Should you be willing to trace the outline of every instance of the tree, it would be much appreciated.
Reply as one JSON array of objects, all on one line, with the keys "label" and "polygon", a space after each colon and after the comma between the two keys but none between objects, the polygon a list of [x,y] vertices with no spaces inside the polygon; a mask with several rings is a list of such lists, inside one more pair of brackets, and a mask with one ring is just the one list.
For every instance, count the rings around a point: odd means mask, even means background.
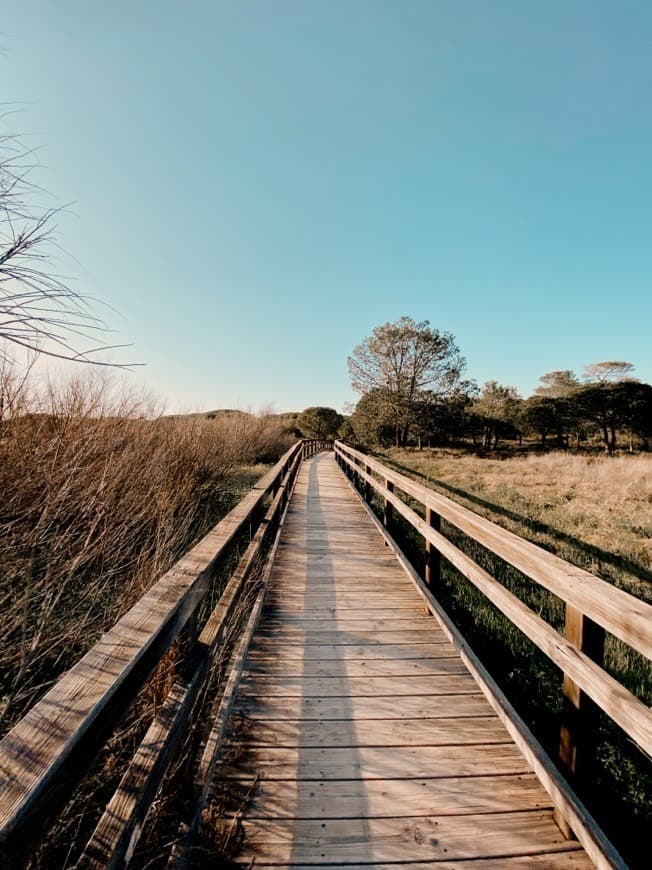
[{"label": "tree", "polygon": [[[41,209],[34,203],[39,189],[29,181],[29,175],[34,166],[33,151],[22,144],[18,135],[0,133],[0,361],[11,364],[18,348],[72,361],[101,364],[93,355],[108,348],[100,344],[104,329],[102,321],[93,314],[86,298],[75,291],[48,268],[49,253],[54,243],[56,209]],[[6,121],[7,115],[0,117],[0,124]]]},{"label": "tree", "polygon": [[446,395],[455,389],[466,364],[450,334],[431,328],[428,321],[416,321],[408,317],[402,317],[395,323],[389,323],[376,327],[371,335],[355,348],[347,361],[353,388],[363,395],[378,390],[382,391],[382,399],[389,407],[396,446],[404,445],[408,439],[414,405],[423,391],[428,390],[435,395]]},{"label": "tree", "polygon": [[630,449],[632,433],[637,433],[645,440],[652,429],[652,386],[631,380],[625,380],[618,382],[600,382],[585,385],[575,396],[578,412],[586,420],[591,422],[599,429],[606,453],[612,455],[616,452],[618,431],[626,426],[630,432]]},{"label": "tree", "polygon": [[573,371],[568,370],[557,370],[544,374],[539,378],[540,384],[534,391],[534,395],[527,400],[524,406],[524,422],[526,426],[538,432],[541,437],[543,446],[545,446],[547,435],[554,433],[557,446],[567,448],[571,430],[576,425],[577,416],[574,412],[573,396],[582,385]]},{"label": "tree", "polygon": [[557,370],[544,374],[539,378],[540,386],[535,389],[535,395],[553,398],[562,398],[571,394],[582,385],[581,384],[572,370]]},{"label": "tree", "polygon": [[335,438],[344,420],[344,418],[334,408],[316,406],[307,408],[300,414],[297,420],[297,427],[304,437],[319,439]]},{"label": "tree", "polygon": [[450,443],[454,439],[463,437],[468,426],[468,409],[478,392],[476,384],[470,381],[462,381],[454,392],[443,396],[424,390],[416,405],[413,416],[414,422],[413,429],[417,437],[420,449],[424,441],[430,446]]},{"label": "tree", "polygon": [[391,444],[395,436],[395,419],[393,405],[393,400],[389,393],[381,388],[370,390],[360,398],[350,419],[356,442],[366,447],[371,448],[379,445],[386,446]]},{"label": "tree", "polygon": [[628,362],[615,360],[617,361],[606,361],[592,364],[585,366],[584,376],[585,382],[603,384],[617,382],[630,379],[629,376],[634,369],[634,365]]},{"label": "tree", "polygon": [[501,438],[520,436],[521,432],[521,425],[520,414],[523,402],[515,387],[501,384],[494,380],[485,383],[479,397],[473,402],[473,412],[482,419],[484,426],[484,447],[488,449],[492,447],[496,448]]}]

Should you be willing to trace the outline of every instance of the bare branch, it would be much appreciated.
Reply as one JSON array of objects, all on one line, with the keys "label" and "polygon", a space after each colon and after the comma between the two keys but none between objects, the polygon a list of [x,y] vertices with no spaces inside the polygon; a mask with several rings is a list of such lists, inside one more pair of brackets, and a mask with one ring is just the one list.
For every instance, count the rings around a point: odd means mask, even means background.
[{"label": "bare branch", "polygon": [[[90,298],[73,290],[65,279],[53,273],[51,267],[51,249],[57,246],[54,236],[56,229],[55,219],[62,208],[39,209],[35,197],[41,190],[29,177],[38,164],[34,159],[37,149],[27,147],[16,134],[0,133],[0,363],[13,361],[11,347],[22,348],[58,359],[119,368],[130,368],[132,364],[116,364],[97,359],[98,354],[128,345],[103,343],[102,338],[108,331],[104,322],[91,309]],[[6,123],[9,112],[0,117],[0,123]]]}]

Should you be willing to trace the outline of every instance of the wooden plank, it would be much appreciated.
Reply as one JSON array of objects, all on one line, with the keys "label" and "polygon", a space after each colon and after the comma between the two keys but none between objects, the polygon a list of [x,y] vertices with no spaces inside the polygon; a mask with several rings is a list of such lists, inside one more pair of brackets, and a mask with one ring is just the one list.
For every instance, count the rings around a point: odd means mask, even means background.
[{"label": "wooden plank", "polygon": [[338,601],[314,607],[310,602],[303,600],[294,602],[289,599],[277,598],[267,602],[264,618],[293,620],[294,618],[316,620],[330,619],[336,612],[339,617],[351,619],[360,617],[360,607],[364,606],[371,618],[390,618],[397,615],[401,618],[410,614],[421,617],[425,611],[423,604],[407,600],[392,601],[393,606],[389,610],[387,601],[381,601],[374,604],[360,598],[358,606],[344,606]]},{"label": "wooden plank", "polygon": [[312,698],[325,699],[331,697],[387,697],[398,699],[403,696],[427,696],[457,694],[477,694],[477,685],[469,673],[395,677],[377,676],[350,678],[346,675],[314,678],[304,677],[277,676],[248,673],[241,682],[240,691],[243,697],[254,695],[264,695],[268,698],[297,696],[304,699]]},{"label": "wooden plank", "polygon": [[480,717],[464,717],[441,719],[405,719],[379,720],[355,719],[328,721],[285,720],[267,721],[234,716],[233,731],[241,745],[254,744],[259,746],[311,748],[365,746],[431,746],[511,743],[511,738],[498,718],[494,714]]},{"label": "wooden plank", "polygon": [[[415,616],[411,614],[404,618],[397,615],[392,618],[374,618],[370,613],[368,618],[359,618],[351,619],[337,612],[332,614],[329,620],[329,630],[355,633],[363,630],[377,633],[384,631],[430,631],[439,632],[439,627],[431,615],[425,616],[421,614]],[[301,630],[307,633],[323,630],[324,623],[308,618],[282,618],[274,617],[270,613],[262,624],[265,632],[277,632],[287,628],[289,630]]]},{"label": "wooden plank", "polygon": [[241,779],[259,775],[264,778],[278,780],[411,779],[530,773],[530,768],[515,744],[476,744],[460,746],[426,746],[372,747],[287,748],[247,745],[231,742],[225,747],[221,775]]},{"label": "wooden plank", "polygon": [[389,676],[398,677],[419,675],[456,674],[467,673],[467,670],[457,655],[450,654],[438,658],[416,659],[365,659],[361,661],[354,660],[316,661],[285,657],[281,658],[271,655],[248,661],[248,672],[252,674],[261,673],[271,676],[276,675],[290,677],[300,676],[307,677],[326,677],[332,674],[333,664],[337,665],[341,672],[349,677],[380,676]]},{"label": "wooden plank", "polygon": [[564,839],[547,811],[532,810],[527,812],[493,813],[469,815],[368,819],[295,820],[290,828],[284,820],[262,819],[245,819],[241,825],[245,846],[243,856],[256,861],[256,866],[290,860],[295,864],[319,861],[327,857],[330,862],[353,861],[370,862],[420,860],[448,860],[493,857],[527,856],[542,853],[575,851],[575,845]]},{"label": "wooden plank", "polygon": [[[552,853],[548,852],[535,855],[464,860],[427,861],[392,863],[357,864],[346,861],[338,862],[337,866],[352,870],[389,870],[463,870],[593,870],[594,865],[579,845],[574,852],[570,843],[568,851]],[[274,864],[278,867],[291,867],[296,870],[332,870],[333,866],[319,863],[303,864],[293,862],[289,864]],[[247,861],[242,864],[236,861],[234,866],[252,866]]]},{"label": "wooden plank", "polygon": [[431,816],[435,807],[438,816],[547,809],[551,807],[550,800],[534,774],[506,775],[500,776],[462,777],[432,780],[412,779],[382,780],[326,780],[317,782],[258,780],[254,782],[238,780],[222,780],[217,789],[217,794],[230,812],[237,812],[246,803],[248,819],[288,819],[356,818],[363,809],[366,818]]},{"label": "wooden plank", "polygon": [[416,659],[437,657],[446,654],[456,655],[453,645],[446,639],[438,640],[432,643],[373,644],[373,643],[342,645],[312,643],[308,644],[281,644],[269,639],[255,638],[249,651],[249,662],[276,655],[279,660],[290,658],[305,661],[354,661],[366,659],[390,660]]},{"label": "wooden plank", "polygon": [[[336,450],[340,455],[347,454],[369,465],[386,479],[392,480],[399,489],[415,498],[461,530],[566,602],[571,604],[607,630],[647,657],[652,659],[652,606],[508,531],[441,495],[388,468],[375,460],[337,441]],[[371,484],[386,497],[386,492],[374,478]]]},{"label": "wooden plank", "polygon": [[262,626],[256,637],[263,641],[267,639],[279,644],[298,643],[298,644],[337,645],[357,646],[361,643],[371,646],[406,643],[413,644],[430,644],[437,640],[443,639],[441,632],[436,629],[425,631],[413,630],[391,631],[378,632],[364,628],[353,631],[323,630],[319,631],[304,631],[287,626],[276,629]]},{"label": "wooden plank", "polygon": [[235,708],[238,713],[261,720],[294,719],[323,721],[343,718],[360,719],[406,719],[419,718],[430,719],[475,716],[485,716],[492,710],[486,699],[478,690],[478,694],[403,697],[399,707],[393,698],[354,697],[349,699],[344,717],[341,699],[298,698],[253,696],[238,698]]},{"label": "wooden plank", "polygon": [[344,592],[338,591],[336,595],[332,593],[322,593],[312,590],[308,593],[304,592],[270,592],[266,600],[269,604],[274,606],[279,605],[291,607],[301,607],[307,610],[319,610],[337,608],[358,610],[365,607],[372,609],[386,609],[389,601],[396,602],[398,607],[414,607],[416,603],[414,598],[411,594],[393,593],[390,599],[386,595],[377,593],[367,593],[363,595],[357,592]]}]

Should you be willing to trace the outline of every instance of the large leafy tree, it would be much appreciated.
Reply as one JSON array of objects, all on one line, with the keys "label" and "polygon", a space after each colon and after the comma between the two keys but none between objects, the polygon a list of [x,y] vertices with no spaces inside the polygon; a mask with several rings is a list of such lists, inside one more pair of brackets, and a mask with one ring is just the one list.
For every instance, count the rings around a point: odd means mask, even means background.
[{"label": "large leafy tree", "polygon": [[485,383],[479,397],[473,402],[473,413],[482,420],[484,431],[484,444],[485,448],[497,447],[500,439],[520,435],[521,429],[521,415],[523,402],[515,387],[501,384],[494,380]]},{"label": "large leafy tree", "polygon": [[544,374],[539,378],[540,384],[535,390],[535,395],[554,399],[567,397],[573,393],[580,385],[578,378],[572,370],[557,370]]},{"label": "large leafy tree", "polygon": [[620,360],[613,360],[595,363],[585,366],[584,376],[585,382],[603,384],[631,380],[631,374],[634,369],[634,364]]},{"label": "large leafy tree", "polygon": [[350,419],[351,428],[356,442],[366,447],[372,448],[378,445],[388,446],[394,441],[395,433],[395,420],[392,397],[386,390],[380,388],[370,390],[360,398]]},{"label": "large leafy tree", "polygon": [[465,362],[451,334],[430,327],[429,321],[416,321],[408,317],[403,317],[394,323],[387,323],[375,328],[370,336],[355,348],[347,361],[353,388],[364,396],[372,392],[382,396],[394,434],[394,441],[397,446],[404,445],[407,441],[413,419],[413,409],[426,391],[435,396],[449,395],[456,389],[465,366]]},{"label": "large leafy tree", "polygon": [[343,416],[334,409],[329,407],[314,406],[305,409],[299,416],[297,420],[297,427],[304,437],[317,439],[332,438],[336,436],[344,420]]},{"label": "large leafy tree", "polygon": [[525,426],[538,432],[544,446],[548,434],[554,434],[556,445],[560,447],[567,447],[570,435],[577,423],[577,416],[573,396],[582,386],[573,370],[566,369],[553,371],[540,376],[540,385],[534,390],[534,395],[527,400],[524,406],[523,421]]},{"label": "large leafy tree", "polygon": [[652,431],[652,386],[632,380],[587,384],[574,396],[579,414],[597,427],[601,435],[605,450],[608,454],[615,454],[619,430],[628,429],[630,436],[630,447],[633,434],[637,434],[646,441]]}]

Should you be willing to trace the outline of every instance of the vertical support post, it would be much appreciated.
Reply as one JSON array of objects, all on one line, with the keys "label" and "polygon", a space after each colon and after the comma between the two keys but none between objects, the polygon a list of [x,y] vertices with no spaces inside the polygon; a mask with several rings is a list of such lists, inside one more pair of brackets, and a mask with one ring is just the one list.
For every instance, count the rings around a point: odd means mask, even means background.
[{"label": "vertical support post", "polygon": [[[389,530],[391,525],[392,517],[392,506],[387,499],[385,499],[383,517],[383,523],[385,527]],[[385,482],[385,489],[391,494],[394,490],[394,483],[386,479]]]},{"label": "vertical support post", "polygon": [[[426,538],[425,545],[426,554],[425,571],[425,582],[431,592],[435,593],[438,589],[441,577],[441,556],[438,550]],[[441,516],[426,505],[426,523],[438,532],[441,531]]]},{"label": "vertical support post", "polygon": [[[577,780],[585,777],[591,761],[592,749],[590,741],[593,729],[594,707],[593,702],[583,693],[579,687],[568,675],[564,674],[563,683],[563,704],[559,754],[564,765],[573,778]],[[571,604],[566,603],[566,619],[565,634],[567,639],[596,663],[601,664],[604,656],[605,631]],[[562,833],[568,838],[574,836],[567,822],[555,808],[554,818]]]},{"label": "vertical support post", "polygon": [[[372,492],[372,488],[370,483],[366,480],[365,487],[365,499],[367,503],[371,503]],[[371,474],[371,470],[370,466],[366,465],[365,470],[366,474],[370,476]]]}]

